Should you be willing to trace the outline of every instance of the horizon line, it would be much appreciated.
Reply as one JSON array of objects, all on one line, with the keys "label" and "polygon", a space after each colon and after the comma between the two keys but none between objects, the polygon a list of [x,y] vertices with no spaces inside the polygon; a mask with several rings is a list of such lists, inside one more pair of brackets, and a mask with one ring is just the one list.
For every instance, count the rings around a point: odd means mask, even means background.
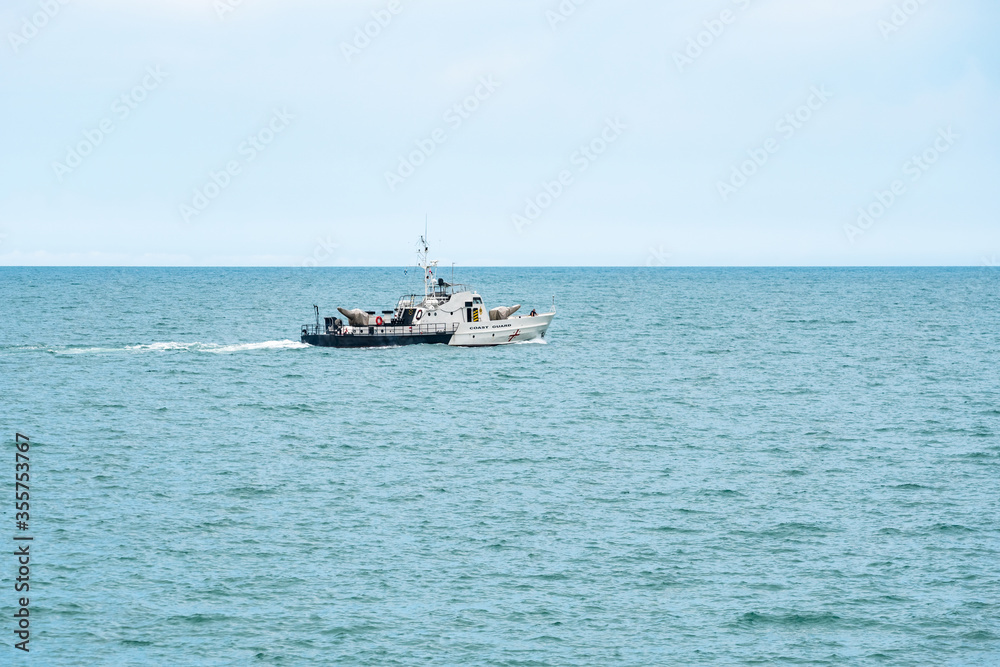
[{"label": "horizon line", "polygon": [[[882,268],[889,269],[925,268],[952,269],[968,268],[977,269],[1000,268],[1000,265],[986,264],[848,264],[840,265],[784,264],[676,265],[527,265],[514,264],[506,265],[461,265],[455,264],[455,268],[536,268],[646,269],[743,269],[760,268],[789,269],[793,268],[814,269]],[[174,268],[183,269],[287,269],[313,270],[336,269],[403,269],[420,268],[419,265],[340,265],[318,266],[272,265],[178,265],[173,264],[155,265],[117,265],[113,264],[73,265],[49,264],[0,264],[0,269],[39,268],[70,269],[92,269],[105,268],[128,269]]]}]

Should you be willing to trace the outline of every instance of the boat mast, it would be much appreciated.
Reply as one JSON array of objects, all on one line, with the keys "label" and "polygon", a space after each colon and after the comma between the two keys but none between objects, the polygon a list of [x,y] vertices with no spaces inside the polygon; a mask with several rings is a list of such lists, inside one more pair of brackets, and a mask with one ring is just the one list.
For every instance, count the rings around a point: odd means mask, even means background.
[{"label": "boat mast", "polygon": [[429,248],[427,230],[427,219],[425,214],[425,233],[420,239],[420,244],[418,248],[419,265],[423,270],[424,274],[425,292],[425,300],[429,297],[433,289],[434,271],[438,264],[439,260],[428,260]]}]

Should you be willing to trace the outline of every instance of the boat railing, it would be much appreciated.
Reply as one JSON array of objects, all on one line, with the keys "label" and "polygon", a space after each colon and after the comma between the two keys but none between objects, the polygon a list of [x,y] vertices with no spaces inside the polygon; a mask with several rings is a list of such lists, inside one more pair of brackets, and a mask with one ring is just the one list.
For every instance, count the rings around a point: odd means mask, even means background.
[{"label": "boat railing", "polygon": [[349,326],[343,326],[338,330],[332,328],[328,330],[323,326],[319,326],[307,324],[301,326],[302,335],[336,335],[377,336],[394,335],[392,336],[422,335],[442,333],[455,333],[460,323],[454,322],[452,323],[443,323],[423,324],[407,326],[398,325],[366,326],[361,327]]},{"label": "boat railing", "polygon": [[436,299],[440,303],[446,302],[455,294],[463,292],[472,291],[471,287],[467,285],[459,283],[446,283],[443,285],[433,285],[431,290],[426,294],[410,294],[401,296],[397,301],[396,309],[409,308],[417,308],[425,299],[430,298]]}]

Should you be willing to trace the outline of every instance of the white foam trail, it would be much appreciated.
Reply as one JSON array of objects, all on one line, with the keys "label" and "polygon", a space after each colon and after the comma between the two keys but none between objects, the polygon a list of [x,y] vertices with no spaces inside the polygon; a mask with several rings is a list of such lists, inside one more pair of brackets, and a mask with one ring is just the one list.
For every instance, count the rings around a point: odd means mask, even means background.
[{"label": "white foam trail", "polygon": [[250,343],[221,346],[217,348],[204,350],[207,351],[220,353],[227,352],[233,352],[249,350],[266,349],[299,349],[311,347],[307,344],[287,339],[276,341],[267,341],[259,343]]},{"label": "white foam trail", "polygon": [[163,342],[165,343],[160,343],[144,344],[132,346],[126,346],[126,350],[142,351],[145,350],[155,351],[178,350],[184,350],[191,349],[192,346],[199,346],[203,344],[199,343]]},{"label": "white foam trail", "polygon": [[52,352],[59,354],[72,354],[122,352],[154,352],[177,351],[220,353],[229,353],[253,350],[303,349],[311,346],[297,341],[285,339],[281,340],[223,345],[224,344],[193,342],[160,342],[127,346],[123,348],[72,348],[68,349],[50,348]]},{"label": "white foam trail", "polygon": [[516,341],[513,343],[514,345],[535,344],[540,344],[547,345],[548,341],[543,338],[537,338],[529,340],[521,341]]}]

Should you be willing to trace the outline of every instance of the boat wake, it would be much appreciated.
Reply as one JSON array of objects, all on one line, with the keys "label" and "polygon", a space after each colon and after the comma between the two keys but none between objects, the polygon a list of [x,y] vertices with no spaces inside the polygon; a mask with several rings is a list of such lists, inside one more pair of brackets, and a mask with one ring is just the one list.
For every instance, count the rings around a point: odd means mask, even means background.
[{"label": "boat wake", "polygon": [[143,345],[129,346],[124,349],[131,351],[157,351],[180,350],[199,352],[220,353],[228,353],[255,350],[301,349],[310,347],[308,344],[286,339],[284,340],[267,341],[255,343],[243,343],[226,345],[210,343],[180,343],[172,342]]},{"label": "boat wake", "polygon": [[536,344],[545,345],[549,344],[547,340],[543,338],[536,338],[532,339],[523,341],[516,341],[511,344],[516,345],[531,345]]},{"label": "boat wake", "polygon": [[159,342],[119,347],[84,347],[62,346],[43,347],[39,346],[27,346],[20,348],[12,348],[12,351],[23,351],[40,350],[59,355],[68,355],[98,353],[133,353],[156,352],[170,352],[174,351],[185,352],[224,354],[258,350],[274,350],[303,349],[311,346],[300,342],[286,339],[260,342],[228,344],[192,342]]}]

